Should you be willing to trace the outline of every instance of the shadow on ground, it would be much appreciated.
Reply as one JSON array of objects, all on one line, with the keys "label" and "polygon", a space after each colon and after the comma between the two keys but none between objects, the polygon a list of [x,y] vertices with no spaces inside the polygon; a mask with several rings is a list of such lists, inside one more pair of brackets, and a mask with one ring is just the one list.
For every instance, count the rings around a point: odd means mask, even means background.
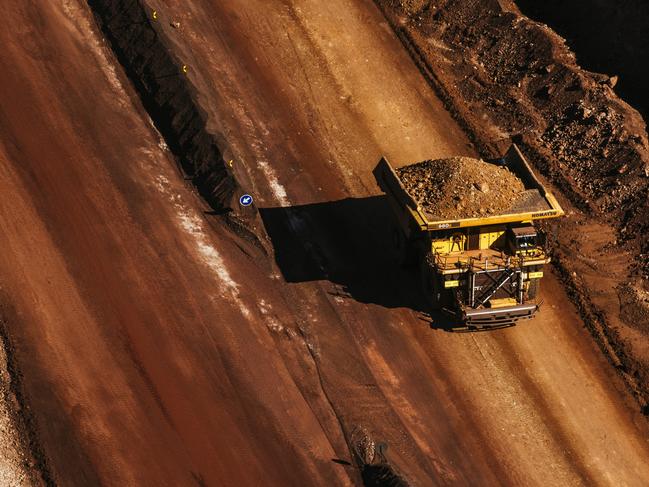
[{"label": "shadow on ground", "polygon": [[391,246],[392,213],[385,196],[373,196],[362,198],[349,198],[336,201],[288,207],[260,208],[260,214],[273,245],[277,264],[287,282],[294,283],[328,280],[340,287],[339,295],[364,303],[369,303],[391,308],[409,308],[420,313],[423,320],[429,321],[434,328],[448,329],[453,325],[438,314],[430,315],[419,287],[419,277],[417,269],[402,269],[396,262]]}]

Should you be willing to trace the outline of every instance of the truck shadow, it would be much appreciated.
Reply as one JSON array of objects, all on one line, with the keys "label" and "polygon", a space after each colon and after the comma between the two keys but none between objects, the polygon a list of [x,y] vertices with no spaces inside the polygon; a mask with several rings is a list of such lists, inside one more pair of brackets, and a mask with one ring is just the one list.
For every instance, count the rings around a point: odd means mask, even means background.
[{"label": "truck shadow", "polygon": [[419,286],[418,269],[403,269],[396,263],[391,245],[391,229],[393,217],[385,195],[362,198],[351,198],[335,201],[287,207],[260,208],[259,212],[274,248],[276,262],[286,282],[295,283],[327,280],[337,285],[333,294],[365,303],[369,303],[391,308],[405,307],[421,313],[421,318],[436,328],[448,329],[453,325],[437,314],[430,315]]}]

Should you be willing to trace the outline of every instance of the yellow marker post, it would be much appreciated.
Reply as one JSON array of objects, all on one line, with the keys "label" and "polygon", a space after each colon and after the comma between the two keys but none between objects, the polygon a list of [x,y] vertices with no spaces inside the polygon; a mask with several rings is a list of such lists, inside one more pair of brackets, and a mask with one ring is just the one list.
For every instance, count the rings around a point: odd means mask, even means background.
[{"label": "yellow marker post", "polygon": [[188,67],[187,65],[183,65],[182,68],[183,73],[187,73],[188,71]]},{"label": "yellow marker post", "polygon": [[157,20],[157,12],[158,11],[154,10],[152,12],[152,18],[153,20]]},{"label": "yellow marker post", "polygon": [[229,160],[229,166],[232,167],[233,165],[233,160]]}]

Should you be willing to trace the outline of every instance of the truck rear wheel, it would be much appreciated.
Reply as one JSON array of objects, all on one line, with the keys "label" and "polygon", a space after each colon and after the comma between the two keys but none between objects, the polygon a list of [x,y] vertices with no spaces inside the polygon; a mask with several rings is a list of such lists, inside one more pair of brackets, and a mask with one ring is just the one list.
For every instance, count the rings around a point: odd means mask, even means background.
[{"label": "truck rear wheel", "polygon": [[414,253],[412,248],[401,229],[395,225],[392,230],[392,242],[396,261],[399,266],[406,268],[413,267],[415,260]]},{"label": "truck rear wheel", "polygon": [[425,301],[432,310],[437,310],[441,308],[441,292],[439,283],[439,279],[432,264],[432,254],[429,253],[422,257],[420,264],[420,272],[421,286]]},{"label": "truck rear wheel", "polygon": [[533,279],[529,282],[528,293],[528,299],[535,299],[537,296],[539,289],[540,280],[538,279]]}]

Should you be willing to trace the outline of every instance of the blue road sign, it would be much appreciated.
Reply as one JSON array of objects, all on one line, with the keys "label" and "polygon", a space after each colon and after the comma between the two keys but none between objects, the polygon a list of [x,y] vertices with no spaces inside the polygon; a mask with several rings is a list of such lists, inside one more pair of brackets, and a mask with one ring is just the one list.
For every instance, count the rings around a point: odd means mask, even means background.
[{"label": "blue road sign", "polygon": [[252,204],[253,200],[252,196],[248,195],[250,194],[245,194],[240,197],[239,202],[242,206],[249,206]]}]

